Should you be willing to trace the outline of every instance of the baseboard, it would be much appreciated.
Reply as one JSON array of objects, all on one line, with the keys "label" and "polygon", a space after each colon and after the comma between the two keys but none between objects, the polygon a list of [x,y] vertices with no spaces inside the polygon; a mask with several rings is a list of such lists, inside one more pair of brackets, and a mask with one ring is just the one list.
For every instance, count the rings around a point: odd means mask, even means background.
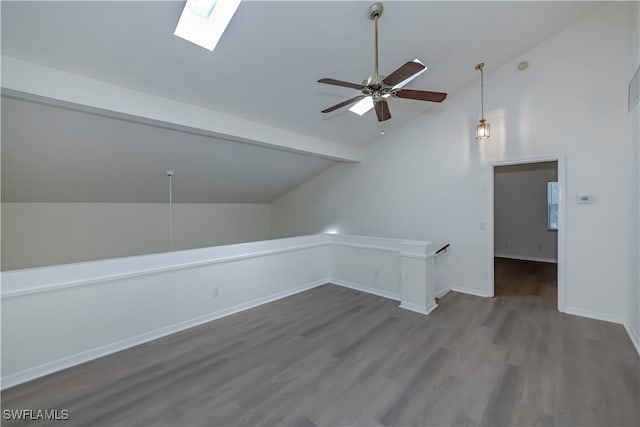
[{"label": "baseboard", "polygon": [[428,307],[421,305],[411,303],[407,302],[403,302],[398,306],[401,308],[408,310],[425,315],[427,315],[432,312],[436,307],[437,309],[437,305],[434,300],[433,304]]},{"label": "baseboard", "polygon": [[521,256],[517,255],[499,254],[494,254],[494,257],[498,258],[502,258],[518,260],[529,261],[548,263],[553,263],[557,264],[557,259],[545,258],[539,257]]},{"label": "baseboard", "polygon": [[442,298],[449,293],[452,289],[451,287],[448,287],[444,289],[439,291],[436,291],[435,296],[435,298],[439,299]]},{"label": "baseboard", "polygon": [[62,370],[150,341],[224,317],[293,295],[326,284],[328,280],[322,279],[310,283],[266,296],[198,317],[152,331],[79,353],[46,363],[3,377],[0,381],[1,390]]},{"label": "baseboard", "polygon": [[489,297],[489,295],[487,292],[471,288],[462,287],[458,286],[454,286],[450,289],[457,292],[478,296],[483,297]]},{"label": "baseboard", "polygon": [[623,324],[622,320],[619,317],[604,313],[597,312],[570,306],[565,306],[565,313],[578,316],[590,318],[598,320],[606,321],[621,324]]},{"label": "baseboard", "polygon": [[[368,293],[385,298],[394,300],[401,301],[401,295],[387,291],[339,279],[329,278],[328,282],[344,287]],[[402,302],[399,306],[401,308],[419,313],[427,316],[428,314],[438,307],[434,300],[433,304],[428,307],[421,305],[406,302]]]},{"label": "baseboard", "polygon": [[622,324],[638,354],[640,355],[640,333],[627,322],[615,316],[583,309],[570,306],[565,306],[565,313],[599,320]]},{"label": "baseboard", "polygon": [[327,281],[328,283],[332,283],[340,286],[356,290],[368,293],[385,298],[400,301],[401,295],[399,294],[371,287],[340,279],[332,278],[328,278]]},{"label": "baseboard", "polygon": [[623,325],[631,341],[639,355],[640,355],[640,333],[639,333],[627,322],[626,321]]}]

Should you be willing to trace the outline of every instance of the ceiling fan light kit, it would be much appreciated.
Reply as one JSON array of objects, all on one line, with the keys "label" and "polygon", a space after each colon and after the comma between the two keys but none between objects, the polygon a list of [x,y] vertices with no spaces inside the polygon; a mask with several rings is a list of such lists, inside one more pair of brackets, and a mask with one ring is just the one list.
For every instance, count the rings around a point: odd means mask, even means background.
[{"label": "ceiling fan light kit", "polygon": [[481,75],[481,118],[476,126],[476,132],[475,136],[477,140],[489,139],[490,135],[490,125],[485,119],[483,113],[483,73],[484,63],[479,63],[475,68],[475,70],[479,70]]},{"label": "ceiling fan light kit", "polygon": [[373,107],[376,113],[377,118],[380,123],[390,119],[391,115],[387,99],[393,97],[433,102],[442,102],[446,97],[447,93],[418,90],[403,89],[401,88],[426,70],[426,66],[417,59],[407,62],[387,76],[380,75],[378,69],[378,22],[384,10],[382,3],[375,3],[369,7],[369,19],[374,20],[374,44],[375,48],[374,63],[374,75],[363,80],[362,85],[328,78],[321,79],[317,82],[338,86],[347,87],[353,89],[360,90],[363,94],[322,110],[322,113],[328,113],[357,102],[350,110],[358,114],[362,115]]}]

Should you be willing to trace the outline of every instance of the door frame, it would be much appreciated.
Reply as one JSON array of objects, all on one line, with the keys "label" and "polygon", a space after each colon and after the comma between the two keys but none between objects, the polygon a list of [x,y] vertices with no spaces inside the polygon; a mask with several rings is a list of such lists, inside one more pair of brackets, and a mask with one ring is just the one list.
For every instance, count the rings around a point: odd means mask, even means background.
[{"label": "door frame", "polygon": [[494,256],[495,252],[494,243],[495,236],[494,221],[494,180],[495,168],[501,166],[517,165],[534,163],[553,162],[557,162],[558,187],[559,191],[558,219],[557,242],[557,310],[565,313],[566,299],[566,203],[567,199],[566,192],[565,155],[561,154],[559,155],[499,161],[489,163],[490,168],[489,181],[489,211],[487,228],[488,252],[487,262],[488,268],[488,282],[489,296],[494,297]]}]

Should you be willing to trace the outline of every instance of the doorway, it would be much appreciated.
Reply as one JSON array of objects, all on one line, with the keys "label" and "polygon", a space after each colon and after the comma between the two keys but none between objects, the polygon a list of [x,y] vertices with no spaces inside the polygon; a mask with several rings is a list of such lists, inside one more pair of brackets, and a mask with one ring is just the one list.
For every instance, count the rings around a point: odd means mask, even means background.
[{"label": "doorway", "polygon": [[489,240],[489,287],[491,296],[502,297],[522,297],[535,298],[546,304],[556,306],[559,311],[564,311],[565,299],[564,266],[565,211],[564,182],[564,159],[560,155],[555,157],[496,162],[491,165]]}]

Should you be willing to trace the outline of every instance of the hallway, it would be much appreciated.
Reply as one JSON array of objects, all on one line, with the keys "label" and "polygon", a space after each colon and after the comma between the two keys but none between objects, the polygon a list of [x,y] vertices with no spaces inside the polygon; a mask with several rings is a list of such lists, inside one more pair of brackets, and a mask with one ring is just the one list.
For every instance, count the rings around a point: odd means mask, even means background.
[{"label": "hallway", "polygon": [[496,298],[501,299],[516,299],[520,301],[524,300],[537,303],[546,307],[557,307],[557,264],[509,259],[496,257],[494,267],[494,293]]}]

